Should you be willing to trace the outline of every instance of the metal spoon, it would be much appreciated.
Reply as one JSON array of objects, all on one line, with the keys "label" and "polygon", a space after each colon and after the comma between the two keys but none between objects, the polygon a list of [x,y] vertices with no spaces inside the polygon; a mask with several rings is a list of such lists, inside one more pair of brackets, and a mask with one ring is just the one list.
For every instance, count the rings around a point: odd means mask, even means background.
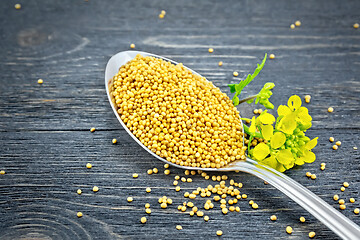
[{"label": "metal spoon", "polygon": [[[344,239],[360,239],[360,227],[306,188],[284,174],[249,158],[245,160],[237,161],[231,163],[219,169],[213,168],[187,167],[174,164],[158,156],[141,143],[132,133],[123,122],[117,112],[117,107],[113,104],[109,89],[112,83],[113,76],[118,73],[119,68],[134,58],[137,54],[141,54],[143,56],[150,56],[158,58],[177,64],[178,63],[164,57],[158,56],[150,53],[137,51],[122,51],[111,57],[107,64],[105,74],[105,85],[108,98],[112,108],[117,118],[123,127],[128,133],[141,147],[160,160],[175,167],[191,170],[216,171],[242,171],[256,176],[266,181],[292,199],[314,216],[322,222],[330,229],[339,236]],[[188,68],[191,71],[195,74],[200,75],[196,72]]]}]

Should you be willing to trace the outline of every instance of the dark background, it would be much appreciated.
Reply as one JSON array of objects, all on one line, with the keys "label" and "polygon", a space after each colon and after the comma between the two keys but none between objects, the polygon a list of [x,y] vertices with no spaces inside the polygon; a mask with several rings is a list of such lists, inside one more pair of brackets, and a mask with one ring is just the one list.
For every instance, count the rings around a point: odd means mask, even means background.
[{"label": "dark background", "polygon": [[[267,61],[263,70],[252,84],[244,90],[244,96],[257,93],[265,82],[271,81],[276,84],[271,101],[276,105],[285,104],[290,95],[312,95],[311,103],[306,105],[313,118],[313,127],[307,132],[310,137],[319,136],[319,143],[315,150],[317,161],[285,172],[338,209],[338,205],[331,197],[336,194],[345,199],[347,208],[342,212],[359,225],[360,218],[352,212],[359,204],[359,150],[353,150],[354,145],[359,147],[360,73],[360,30],[352,27],[355,22],[360,22],[360,1],[117,1],[104,0],[30,1],[18,1],[2,0],[0,7],[0,168],[7,173],[0,176],[0,239],[112,239],[116,238],[137,239],[178,239],[217,238],[215,231],[221,229],[224,233],[222,238],[257,239],[277,239],[282,238],[307,239],[309,231],[315,231],[317,239],[336,239],[337,237],[321,223],[284,195],[255,177],[242,173],[232,173],[228,176],[244,184],[242,191],[260,205],[258,210],[251,209],[246,199],[238,202],[242,212],[223,215],[218,204],[208,213],[210,222],[178,212],[177,206],[187,200],[182,196],[185,191],[191,191],[199,186],[204,187],[214,182],[193,175],[193,183],[181,183],[182,192],[176,193],[172,184],[175,175],[184,175],[180,169],[171,168],[171,175],[164,175],[162,163],[140,148],[122,128],[110,108],[104,88],[104,69],[109,58],[117,52],[128,50],[131,43],[136,43],[136,49],[164,56],[180,62],[207,77],[228,94],[227,84],[237,82],[253,71],[266,52],[276,54],[276,59]],[[175,203],[164,211],[156,201],[163,195],[171,197]],[[140,223],[146,201],[150,203],[152,211],[145,226]],[[241,110],[243,117],[250,117],[255,106],[243,105]],[[330,135],[343,143],[337,151],[331,150]],[[149,176],[146,170],[157,166],[161,173]],[[318,175],[316,181],[304,177],[307,170]],[[342,194],[339,189],[345,180],[351,184]],[[289,26],[297,20],[302,22],[301,27],[292,30]],[[295,230],[291,236],[284,231],[288,224]],[[166,11],[165,19],[157,18],[162,9]],[[204,198],[193,202],[199,207],[203,206]],[[269,217],[275,213],[279,221],[271,222]],[[127,196],[134,196],[134,203],[126,203]],[[327,162],[325,171],[320,170],[320,162]],[[95,184],[101,189],[96,193],[90,191]],[[93,169],[85,169],[86,162],[93,163]],[[306,223],[299,223],[299,216],[306,216]],[[84,191],[81,197],[75,193],[78,187]],[[22,3],[20,11],[13,8],[16,3]],[[330,114],[326,111],[330,105],[336,110]],[[85,215],[81,218],[75,217],[78,210]],[[184,226],[180,232],[174,228],[177,224]],[[239,71],[239,78],[232,77],[233,71]],[[134,172],[139,173],[139,179],[131,178]],[[144,191],[146,187],[152,187],[150,195]],[[214,53],[208,54],[208,47],[214,47]],[[45,79],[41,86],[36,82],[39,78]],[[117,138],[118,145],[111,144],[112,138]],[[349,197],[354,197],[357,202],[350,204]],[[96,132],[90,133],[90,127],[96,127]],[[225,62],[222,67],[217,66],[219,61]]]}]

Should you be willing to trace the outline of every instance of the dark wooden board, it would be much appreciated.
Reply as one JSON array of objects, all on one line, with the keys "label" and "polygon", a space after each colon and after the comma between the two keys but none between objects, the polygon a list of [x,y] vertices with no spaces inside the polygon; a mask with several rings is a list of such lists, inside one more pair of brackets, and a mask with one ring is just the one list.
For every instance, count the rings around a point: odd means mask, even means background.
[{"label": "dark wooden board", "polygon": [[[129,49],[130,43],[136,43],[136,50],[142,50],[170,58],[192,68],[212,81],[228,94],[227,84],[239,81],[254,69],[266,52],[276,54],[276,59],[267,61],[257,80],[244,90],[244,95],[255,94],[267,80],[276,84],[272,101],[276,106],[286,103],[288,97],[294,94],[312,96],[311,103],[306,105],[313,117],[313,127],[307,132],[310,137],[319,136],[316,162],[289,170],[287,174],[308,188],[334,207],[339,208],[331,196],[338,194],[347,201],[347,208],[342,212],[359,225],[360,217],[352,212],[355,207],[359,207],[360,169],[360,153],[352,147],[359,146],[360,118],[360,30],[352,28],[353,23],[360,21],[360,1],[99,1],[23,1],[21,10],[14,9],[15,1],[5,0],[0,7],[0,82],[0,169],[7,173],[0,176],[0,239],[123,239],[217,239],[215,232],[220,228],[225,233],[221,238],[258,239],[308,239],[309,231],[315,231],[317,239],[337,239],[337,236],[299,206],[277,190],[254,177],[244,173],[228,173],[229,177],[245,184],[242,190],[250,199],[238,201],[242,212],[223,215],[217,205],[209,213],[210,222],[178,212],[177,206],[186,200],[182,193],[203,187],[214,183],[196,174],[192,183],[181,183],[181,192],[175,192],[172,183],[175,175],[185,176],[182,170],[171,168],[171,175],[163,175],[163,164],[139,147],[121,127],[111,110],[104,89],[104,69],[109,58],[117,52]],[[174,199],[174,205],[162,210],[157,201],[163,194]],[[146,224],[140,223],[146,201],[150,203],[152,211]],[[343,142],[338,151],[331,150],[330,135]],[[255,105],[240,107],[243,116],[251,116]],[[248,202],[251,198],[259,204],[259,210],[250,209]],[[161,173],[149,176],[146,170],[157,166]],[[307,171],[318,174],[315,181],[304,177]],[[301,20],[302,26],[293,30],[288,27],[297,20]],[[345,180],[351,184],[342,194],[339,189]],[[284,232],[287,224],[294,228],[292,236]],[[158,15],[163,8],[167,13],[164,19],[159,19]],[[269,217],[275,213],[279,221],[271,222]],[[320,162],[327,162],[325,171],[320,170]],[[90,191],[95,184],[101,190],[96,193]],[[93,163],[93,169],[85,169],[86,162]],[[299,216],[306,216],[307,222],[299,223]],[[204,203],[204,199],[195,199],[199,207]],[[232,71],[239,71],[239,78],[232,77]],[[326,111],[330,105],[336,110],[331,114]],[[44,79],[44,85],[37,84],[38,77]],[[81,218],[75,217],[78,210],[85,215]],[[184,226],[180,232],[174,228],[177,224]],[[127,196],[134,196],[134,202],[128,203]],[[132,173],[139,173],[139,179],[132,179]],[[84,191],[82,195],[75,194],[78,187]],[[356,203],[348,203],[349,197],[355,197]],[[214,53],[208,54],[208,47],[214,47]],[[146,187],[152,187],[152,193],[145,193]],[[111,144],[112,138],[117,138],[118,144]],[[96,132],[90,133],[90,127],[96,127]],[[225,62],[222,67],[217,66],[219,61]]]}]

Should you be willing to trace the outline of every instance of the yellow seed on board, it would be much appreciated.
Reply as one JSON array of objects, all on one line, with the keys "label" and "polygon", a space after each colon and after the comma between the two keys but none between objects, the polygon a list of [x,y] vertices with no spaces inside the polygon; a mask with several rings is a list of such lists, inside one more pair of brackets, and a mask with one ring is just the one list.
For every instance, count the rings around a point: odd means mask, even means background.
[{"label": "yellow seed on board", "polygon": [[208,49],[209,53],[213,53],[214,49],[212,48],[210,48]]},{"label": "yellow seed on board", "polygon": [[291,234],[293,230],[292,227],[288,226],[286,228],[286,232],[289,234]]},{"label": "yellow seed on board", "polygon": [[335,138],[334,140],[334,137],[330,137],[329,140],[330,142],[334,142]]},{"label": "yellow seed on board", "polygon": [[96,186],[93,187],[93,192],[98,192],[99,190],[100,189]]},{"label": "yellow seed on board", "polygon": [[80,189],[78,189],[77,192],[78,195],[81,195],[82,194],[82,190]]},{"label": "yellow seed on board", "polygon": [[260,114],[264,111],[262,109],[258,109],[258,114]]},{"label": "yellow seed on board", "polygon": [[176,186],[175,190],[177,191],[177,192],[181,190],[180,186]]},{"label": "yellow seed on board", "polygon": [[297,27],[301,26],[301,23],[298,19],[295,23],[296,28]]},{"label": "yellow seed on board", "polygon": [[153,168],[153,173],[157,174],[158,173],[158,169],[157,168]]},{"label": "yellow seed on board", "polygon": [[254,109],[253,112],[254,114],[258,114],[259,112],[259,110],[258,109]]},{"label": "yellow seed on board", "polygon": [[254,203],[253,199],[252,201],[251,199],[249,202],[249,205],[253,205]]},{"label": "yellow seed on board", "polygon": [[306,176],[309,178],[310,178],[312,174],[310,172],[306,172]]},{"label": "yellow seed on board", "polygon": [[355,150],[359,149],[355,146],[352,148]]},{"label": "yellow seed on board", "polygon": [[132,197],[128,197],[127,200],[128,202],[132,202],[133,200],[133,198]]},{"label": "yellow seed on board", "polygon": [[233,74],[234,77],[236,77],[240,74],[238,72],[234,71]]},{"label": "yellow seed on board", "polygon": [[340,189],[343,193],[345,191],[345,187],[341,187]]},{"label": "yellow seed on board", "polygon": [[160,14],[158,15],[160,19],[163,19],[165,15],[164,14]]},{"label": "yellow seed on board", "polygon": [[295,25],[293,24],[291,24],[290,27],[291,29],[295,29]]},{"label": "yellow seed on board", "polygon": [[150,208],[146,208],[145,211],[147,214],[151,214],[151,209]]},{"label": "yellow seed on board", "polygon": [[343,185],[345,187],[349,187],[349,183],[348,182],[344,182]]},{"label": "yellow seed on board", "polygon": [[209,221],[209,216],[204,216],[204,221],[207,221],[205,222]]},{"label": "yellow seed on board", "polygon": [[153,170],[152,169],[148,169],[150,170],[147,170],[147,174],[149,175],[153,174]]},{"label": "yellow seed on board", "polygon": [[311,177],[311,179],[315,180],[316,178],[316,174],[312,174]]},{"label": "yellow seed on board", "polygon": [[15,4],[14,6],[16,10],[22,9],[21,8],[21,4]]},{"label": "yellow seed on board", "polygon": [[92,168],[92,164],[91,163],[87,163],[86,166],[89,170],[90,169]]},{"label": "yellow seed on board", "polygon": [[164,168],[166,169],[169,168],[169,164],[164,164]]},{"label": "yellow seed on board", "polygon": [[90,129],[90,132],[95,132],[96,129],[94,127]]},{"label": "yellow seed on board", "polygon": [[147,193],[150,193],[151,192],[151,188],[149,187],[147,187],[146,190]]},{"label": "yellow seed on board", "polygon": [[332,113],[334,111],[333,107],[329,107],[328,110],[329,113]]},{"label": "yellow seed on board", "polygon": [[305,217],[301,216],[303,217],[300,217],[299,221],[300,219],[300,222],[305,222],[306,218],[305,220]]},{"label": "yellow seed on board", "polygon": [[223,62],[221,61],[219,61],[218,65],[221,66],[223,65]]},{"label": "yellow seed on board", "polygon": [[4,175],[6,172],[3,170],[1,170],[0,173],[2,175]]},{"label": "yellow seed on board", "polygon": [[174,178],[175,180],[179,180],[180,178],[180,176],[176,175]]},{"label": "yellow seed on board", "polygon": [[360,211],[359,208],[355,208],[354,211],[355,214],[359,214]]},{"label": "yellow seed on board", "polygon": [[167,175],[171,174],[170,173],[170,171],[171,170],[168,169],[164,170],[164,174]]},{"label": "yellow seed on board", "polygon": [[258,204],[257,203],[253,203],[252,206],[253,209],[257,209],[258,208]]},{"label": "yellow seed on board", "polygon": [[190,183],[192,182],[192,178],[187,178],[187,182]]},{"label": "yellow seed on board", "polygon": [[308,236],[310,237],[308,238],[314,238],[316,234],[314,233],[316,232],[309,232]]},{"label": "yellow seed on board", "polygon": [[235,211],[238,212],[240,212],[240,207],[236,206],[238,207],[235,207]]},{"label": "yellow seed on board", "polygon": [[359,24],[358,23],[354,23],[353,26],[353,28],[358,29],[359,28]]},{"label": "yellow seed on board", "polygon": [[77,212],[77,217],[80,218],[84,215],[83,214],[82,212]]},{"label": "yellow seed on board", "polygon": [[204,216],[204,212],[200,211],[197,211],[196,213],[198,217],[203,217]]},{"label": "yellow seed on board", "polygon": [[161,14],[165,15],[167,13],[165,12],[167,11],[163,10],[162,9]]},{"label": "yellow seed on board", "polygon": [[246,194],[242,194],[241,196],[244,200],[245,198],[246,200],[247,196]]},{"label": "yellow seed on board", "polygon": [[270,218],[271,221],[276,221],[277,219],[276,215],[272,215]]},{"label": "yellow seed on board", "polygon": [[132,176],[134,177],[132,178],[138,178],[138,174],[136,173],[135,172]]},{"label": "yellow seed on board", "polygon": [[165,209],[166,207],[167,209],[167,203],[163,202],[162,204],[161,202],[161,208]]},{"label": "yellow seed on board", "polygon": [[354,203],[355,202],[355,198],[350,198],[349,201],[350,203]]},{"label": "yellow seed on board", "polygon": [[190,216],[194,216],[195,213],[192,211],[190,211],[189,214]]},{"label": "yellow seed on board", "polygon": [[133,44],[130,44],[130,48],[134,49],[135,48],[135,44],[131,43]]},{"label": "yellow seed on board", "polygon": [[225,207],[226,208],[222,208],[222,213],[226,215],[228,213],[228,209]]},{"label": "yellow seed on board", "polygon": [[115,139],[112,139],[112,143],[115,144],[117,143],[117,139],[113,138]]},{"label": "yellow seed on board", "polygon": [[145,224],[147,222],[147,218],[146,217],[142,217],[140,221],[141,221],[141,223]]},{"label": "yellow seed on board", "polygon": [[173,183],[174,186],[177,186],[178,185],[178,181],[174,180]]},{"label": "yellow seed on board", "polygon": [[306,103],[310,103],[311,97],[310,95],[305,95],[305,97],[304,98]]},{"label": "yellow seed on board", "polygon": [[145,208],[150,208],[150,204],[148,203],[146,203],[145,206]]},{"label": "yellow seed on board", "polygon": [[335,144],[338,146],[342,145],[341,144],[341,141],[337,141]]},{"label": "yellow seed on board", "polygon": [[194,194],[189,194],[188,198],[189,197],[191,199],[195,199],[196,197],[196,195]]},{"label": "yellow seed on board", "polygon": [[181,225],[177,225],[176,228],[178,230],[182,230],[183,229]]},{"label": "yellow seed on board", "polygon": [[217,236],[222,236],[223,234],[224,233],[220,230],[216,231],[216,233]]},{"label": "yellow seed on board", "polygon": [[333,197],[333,198],[335,201],[339,200],[339,197],[336,193]]},{"label": "yellow seed on board", "polygon": [[271,59],[275,59],[275,54],[270,54],[269,57]]},{"label": "yellow seed on board", "polygon": [[337,150],[338,148],[338,146],[337,145],[333,145],[332,148],[333,150]]},{"label": "yellow seed on board", "polygon": [[37,83],[38,81],[38,84],[43,84],[43,79],[38,79]]},{"label": "yellow seed on board", "polygon": [[339,207],[341,210],[345,210],[346,208],[347,207],[343,204],[342,203]]},{"label": "yellow seed on board", "polygon": [[343,199],[341,199],[337,202],[341,205],[345,204],[345,200]]}]

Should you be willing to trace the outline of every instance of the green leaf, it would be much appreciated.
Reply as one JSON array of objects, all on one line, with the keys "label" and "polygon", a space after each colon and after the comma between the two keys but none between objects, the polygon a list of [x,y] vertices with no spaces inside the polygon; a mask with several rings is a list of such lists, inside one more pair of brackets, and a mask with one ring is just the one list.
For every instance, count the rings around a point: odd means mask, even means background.
[{"label": "green leaf", "polygon": [[232,100],[233,101],[233,105],[235,106],[239,105],[239,100],[238,96],[235,95]]},{"label": "green leaf", "polygon": [[262,137],[263,135],[264,139],[269,140],[273,137],[273,130],[274,130],[272,125],[262,125],[261,127]]},{"label": "green leaf", "polygon": [[253,155],[256,160],[261,160],[268,156],[270,152],[270,150],[269,146],[264,143],[260,142],[262,143],[260,143],[254,147],[253,151]]},{"label": "green leaf", "polygon": [[230,88],[230,92],[233,93],[237,90],[235,90],[235,85],[237,84],[228,84],[228,85]]},{"label": "green leaf", "polygon": [[286,140],[286,135],[281,132],[276,132],[272,137],[270,143],[272,148],[275,149],[279,148],[284,144]]}]

